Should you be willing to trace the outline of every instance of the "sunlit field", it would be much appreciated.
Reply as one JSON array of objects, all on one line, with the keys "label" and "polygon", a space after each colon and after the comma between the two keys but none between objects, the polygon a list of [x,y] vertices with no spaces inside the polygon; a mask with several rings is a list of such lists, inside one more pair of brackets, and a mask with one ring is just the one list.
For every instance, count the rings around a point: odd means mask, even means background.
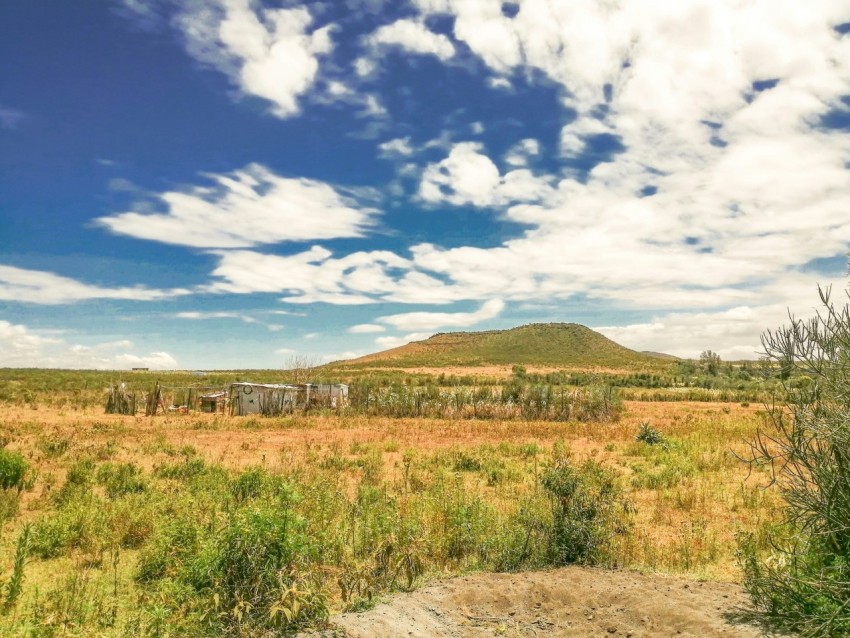
[{"label": "sunlit field", "polygon": [[433,578],[478,570],[517,571],[573,563],[683,574],[699,579],[739,581],[736,535],[761,530],[776,517],[778,501],[764,474],[740,460],[764,417],[761,403],[671,400],[674,389],[655,388],[663,401],[621,400],[639,389],[612,389],[610,411],[567,420],[528,419],[514,412],[477,418],[462,410],[454,418],[381,416],[353,409],[299,413],[278,417],[232,417],[224,414],[108,415],[95,401],[106,397],[102,387],[88,393],[41,394],[0,404],[0,522],[1,634],[16,636],[89,635],[250,635],[320,623],[333,611],[367,608],[388,592],[418,587]]}]

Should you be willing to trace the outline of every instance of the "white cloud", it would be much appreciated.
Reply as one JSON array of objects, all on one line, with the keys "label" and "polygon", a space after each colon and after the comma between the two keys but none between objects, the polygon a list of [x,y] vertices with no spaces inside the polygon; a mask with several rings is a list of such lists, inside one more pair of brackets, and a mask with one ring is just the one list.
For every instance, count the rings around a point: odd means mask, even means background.
[{"label": "white cloud", "polygon": [[520,141],[509,150],[505,157],[505,161],[508,165],[518,167],[523,167],[527,165],[531,157],[539,155],[540,151],[540,146],[538,140],[531,138],[527,138]]},{"label": "white cloud", "polygon": [[492,76],[487,79],[487,83],[490,88],[497,90],[502,90],[509,91],[513,89],[513,86],[509,80],[504,77]]},{"label": "white cloud", "polygon": [[422,341],[432,336],[433,332],[415,332],[400,336],[391,336],[379,337],[375,339],[375,344],[385,349],[390,349],[402,346],[414,341]]},{"label": "white cloud", "polygon": [[190,294],[188,289],[152,289],[141,286],[112,288],[86,284],[76,280],[49,272],[32,270],[0,265],[0,301],[9,301],[39,304],[61,304],[94,299],[115,299],[141,301],[155,301]]},{"label": "white cloud", "polygon": [[125,369],[133,367],[146,367],[154,369],[173,369],[179,366],[177,361],[167,352],[153,352],[146,355],[141,355],[125,351],[133,348],[132,342],[125,340],[106,342],[93,345],[70,344],[63,340],[55,337],[41,335],[29,329],[25,326],[0,320],[0,367],[35,367],[89,369]]},{"label": "white cloud", "polygon": [[574,121],[566,125],[562,128],[560,141],[561,151],[565,156],[578,155],[586,149],[586,142],[588,138],[595,135],[608,134],[613,134],[613,129],[603,121],[597,118],[588,116],[581,116]]},{"label": "white cloud", "polygon": [[493,299],[486,302],[475,312],[457,313],[413,312],[379,317],[377,321],[394,327],[399,330],[416,331],[420,332],[445,327],[467,327],[498,316],[505,307],[505,303],[499,299]]},{"label": "white cloud", "polygon": [[350,327],[347,332],[354,334],[359,334],[378,333],[385,332],[386,328],[383,326],[375,324],[359,324]]},{"label": "white cloud", "polygon": [[371,58],[365,57],[361,57],[356,59],[353,66],[356,74],[362,78],[366,78],[374,74],[377,69],[377,62]]},{"label": "white cloud", "polygon": [[322,182],[313,180],[280,177],[261,165],[253,164],[229,174],[208,175],[215,186],[196,186],[186,191],[169,191],[156,196],[165,212],[128,211],[95,220],[113,232],[138,238],[195,247],[237,248],[269,243],[362,236],[377,211],[373,208],[360,206],[353,196]]},{"label": "white cloud", "polygon": [[[817,276],[800,274],[800,266],[814,259],[846,253],[850,246],[850,183],[847,179],[850,143],[844,131],[821,128],[819,119],[833,109],[846,109],[840,98],[850,93],[850,37],[838,35],[830,26],[846,20],[846,4],[826,1],[809,3],[804,13],[795,2],[742,4],[722,1],[567,3],[527,0],[513,19],[503,16],[497,0],[418,0],[422,15],[450,14],[455,17],[454,37],[466,43],[496,74],[541,72],[565,88],[565,104],[578,111],[578,117],[562,129],[560,142],[565,155],[585,152],[590,139],[604,133],[619,141],[618,153],[587,158],[599,162],[587,175],[569,170],[557,176],[557,188],[548,189],[546,177],[514,171],[503,176],[478,145],[457,144],[446,159],[425,169],[419,195],[430,202],[496,207],[504,219],[526,225],[527,231],[493,248],[413,246],[413,269],[446,283],[441,290],[479,300],[498,295],[509,300],[565,299],[578,294],[643,308],[722,309],[750,302],[754,295],[777,302],[792,280],[802,277],[813,288]],[[757,92],[753,82],[775,78],[776,87]],[[518,166],[522,159],[508,155],[506,164]]]},{"label": "white cloud", "polygon": [[331,52],[333,48],[330,36],[332,24],[311,30],[314,18],[306,7],[268,9],[256,6],[251,0],[193,0],[182,5],[182,12],[173,20],[185,37],[188,52],[196,59],[225,73],[243,94],[259,97],[272,103],[272,113],[281,118],[293,116],[299,113],[299,99],[313,86],[318,74],[320,57]]},{"label": "white cloud", "polygon": [[538,201],[548,196],[553,191],[547,182],[524,169],[514,170],[502,175],[493,161],[482,152],[483,146],[476,142],[462,142],[453,146],[447,158],[428,166],[423,173],[419,191],[420,198],[430,203],[440,203],[445,202],[455,205],[471,204],[479,207],[501,205],[522,201]]},{"label": "white cloud", "polygon": [[382,157],[392,158],[401,156],[405,157],[411,155],[415,152],[415,148],[411,144],[410,137],[405,137],[389,140],[378,145]]},{"label": "white cloud", "polygon": [[353,359],[363,356],[368,353],[357,351],[347,351],[343,352],[323,354],[320,359],[325,362],[332,362]]},{"label": "white cloud", "polygon": [[[398,47],[408,52],[426,55],[433,55],[444,61],[452,58],[455,54],[455,47],[446,36],[432,32],[422,22],[404,19],[379,28],[366,39],[367,44],[374,49],[379,49],[383,47]],[[379,55],[376,50],[375,55]]]},{"label": "white cloud", "polygon": [[393,269],[408,269],[410,262],[390,252],[380,251],[354,253],[341,258],[333,258],[331,252],[319,246],[315,246],[308,251],[288,256],[269,255],[248,251],[224,251],[219,253],[220,262],[212,275],[220,280],[209,287],[209,292],[246,293],[264,292],[271,293],[290,293],[286,300],[291,302],[303,297],[311,302],[327,299],[329,303],[343,303],[347,300],[357,303],[370,303],[373,299],[372,295],[380,295],[396,287],[395,280],[391,273]]},{"label": "white cloud", "polygon": [[[602,326],[595,329],[618,343],[636,350],[660,351],[682,357],[695,358],[704,350],[711,349],[727,360],[760,358],[762,351],[760,337],[765,331],[788,323],[789,313],[799,318],[813,317],[821,305],[816,287],[809,278],[797,275],[779,285],[774,284],[755,294],[750,295],[747,303],[723,310],[695,312],[675,312],[658,315],[648,322],[618,326]],[[848,300],[840,291],[844,289],[846,282],[836,279],[822,279],[821,284],[824,288],[833,287],[832,301],[840,306]]]},{"label": "white cloud", "polygon": [[[178,365],[177,361],[167,352],[154,352],[147,355],[124,354],[115,356],[112,360],[107,360],[106,362],[96,361],[97,368],[101,366],[106,369],[111,369],[113,366],[118,369],[138,367],[145,367],[156,370],[176,369]],[[74,367],[84,367],[81,365]]]},{"label": "white cloud", "polygon": [[177,312],[174,317],[179,319],[194,320],[223,319],[236,319],[249,324],[257,323],[256,319],[248,315],[236,312],[222,311],[203,312],[195,311]]}]

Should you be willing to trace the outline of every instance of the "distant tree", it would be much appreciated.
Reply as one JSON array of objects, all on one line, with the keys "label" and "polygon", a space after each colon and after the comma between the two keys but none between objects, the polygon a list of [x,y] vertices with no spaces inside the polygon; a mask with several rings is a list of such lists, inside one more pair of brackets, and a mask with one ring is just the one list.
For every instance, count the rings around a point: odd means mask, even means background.
[{"label": "distant tree", "polygon": [[297,384],[310,382],[316,368],[320,364],[317,357],[310,355],[302,355],[291,355],[288,359],[285,369],[289,372],[290,382]]},{"label": "distant tree", "polygon": [[721,359],[718,354],[710,350],[704,350],[701,354],[699,359],[702,370],[711,375],[717,375],[719,371],[721,363]]}]

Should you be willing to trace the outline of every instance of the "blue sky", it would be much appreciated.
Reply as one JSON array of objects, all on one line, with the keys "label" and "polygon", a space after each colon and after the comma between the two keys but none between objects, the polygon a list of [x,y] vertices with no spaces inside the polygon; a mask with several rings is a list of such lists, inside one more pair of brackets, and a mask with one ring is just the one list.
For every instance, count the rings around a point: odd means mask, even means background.
[{"label": "blue sky", "polygon": [[850,222],[850,2],[786,0],[745,3],[714,0],[626,1],[356,0],[305,3],[238,0],[126,0],[65,2],[32,1],[0,4],[0,366],[207,368],[282,367],[298,355],[326,361],[385,349],[441,331],[505,328],[536,321],[572,321],[589,325],[629,347],[693,357],[709,347],[725,358],[755,358],[761,332],[816,307],[818,283],[845,290]]}]

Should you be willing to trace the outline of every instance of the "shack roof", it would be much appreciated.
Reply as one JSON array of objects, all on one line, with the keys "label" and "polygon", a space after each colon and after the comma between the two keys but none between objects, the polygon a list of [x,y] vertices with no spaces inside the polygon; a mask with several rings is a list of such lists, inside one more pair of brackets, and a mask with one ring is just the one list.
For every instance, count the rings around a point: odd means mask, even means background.
[{"label": "shack roof", "polygon": [[265,383],[243,382],[235,382],[230,384],[231,386],[242,387],[256,387],[270,389],[298,389],[299,386],[287,384],[271,384]]}]

